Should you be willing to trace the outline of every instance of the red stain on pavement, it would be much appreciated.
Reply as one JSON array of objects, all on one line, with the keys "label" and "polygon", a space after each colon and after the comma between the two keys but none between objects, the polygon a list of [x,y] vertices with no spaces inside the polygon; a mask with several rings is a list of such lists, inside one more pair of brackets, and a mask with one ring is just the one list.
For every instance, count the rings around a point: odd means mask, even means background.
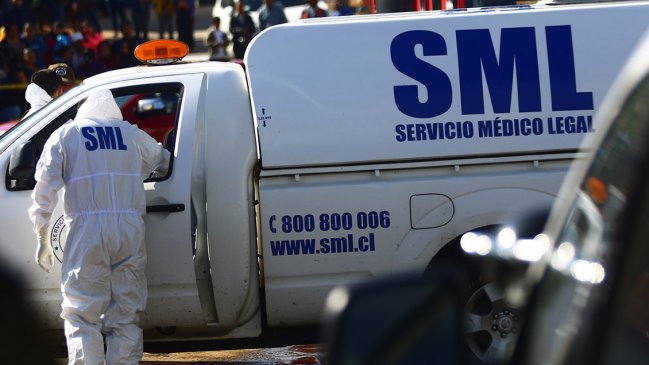
[{"label": "red stain on pavement", "polygon": [[250,365],[318,365],[323,364],[322,355],[322,348],[317,345],[295,345],[285,347],[232,350],[155,354],[146,354],[140,365]]}]

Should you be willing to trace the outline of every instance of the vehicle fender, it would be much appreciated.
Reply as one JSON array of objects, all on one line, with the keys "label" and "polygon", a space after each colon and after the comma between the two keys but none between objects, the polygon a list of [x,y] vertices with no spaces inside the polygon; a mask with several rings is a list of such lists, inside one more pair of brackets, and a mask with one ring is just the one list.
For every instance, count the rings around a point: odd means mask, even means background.
[{"label": "vehicle fender", "polygon": [[253,173],[257,160],[254,126],[248,91],[243,70],[237,65],[210,76],[207,85],[207,96],[205,102],[205,126],[202,140],[204,152],[205,206],[210,269],[218,323],[224,330],[233,329],[238,325],[247,322],[258,308],[258,272],[256,258],[256,247]]}]

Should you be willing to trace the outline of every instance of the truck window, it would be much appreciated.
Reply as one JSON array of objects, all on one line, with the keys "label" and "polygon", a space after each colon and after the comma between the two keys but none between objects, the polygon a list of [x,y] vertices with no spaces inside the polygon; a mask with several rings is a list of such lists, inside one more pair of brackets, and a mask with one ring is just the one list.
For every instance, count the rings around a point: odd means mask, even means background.
[{"label": "truck window", "polygon": [[[182,92],[182,84],[176,83],[167,83],[163,84],[151,84],[122,88],[113,89],[112,92],[125,120],[139,127],[165,146],[173,155],[175,142],[175,130],[178,118],[178,113]],[[77,110],[83,100],[75,106],[64,111],[46,127],[34,135],[30,140],[33,145],[34,155],[38,160],[46,141],[55,130],[76,117]],[[31,190],[35,184],[34,179],[14,178],[7,173],[6,186],[8,190]],[[173,159],[166,175],[146,180],[165,180],[171,173],[173,165]]]},{"label": "truck window", "polygon": [[150,92],[117,96],[115,99],[122,112],[124,119],[136,125],[141,129],[145,131],[160,143],[166,144],[171,137],[170,134],[175,127],[178,103],[180,98],[179,92],[167,91]]}]

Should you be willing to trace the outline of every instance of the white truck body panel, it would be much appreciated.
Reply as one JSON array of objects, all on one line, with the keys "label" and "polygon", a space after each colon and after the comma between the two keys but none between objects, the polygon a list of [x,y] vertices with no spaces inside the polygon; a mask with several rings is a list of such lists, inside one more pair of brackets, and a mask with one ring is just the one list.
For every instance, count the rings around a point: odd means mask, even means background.
[{"label": "white truck body panel", "polygon": [[[571,161],[568,156],[555,160],[540,156],[488,165],[481,163],[459,161],[445,165],[390,168],[330,174],[300,174],[297,182],[294,175],[260,177],[260,198],[265,282],[268,321],[270,325],[316,323],[320,318],[327,293],[335,286],[408,270],[424,270],[431,259],[444,245],[473,228],[505,223],[512,215],[551,204]],[[505,201],[508,209],[502,209]]]},{"label": "white truck body panel", "polygon": [[[272,325],[317,323],[326,295],[334,286],[409,269],[424,270],[431,258],[448,243],[473,229],[501,223],[519,213],[551,204],[583,137],[597,128],[589,124],[596,109],[648,23],[649,8],[645,3],[608,6],[554,7],[505,11],[386,15],[374,18],[358,18],[345,22],[322,20],[275,27],[257,37],[245,59],[258,126],[262,166],[260,185],[261,220],[268,324]],[[431,91],[434,86],[422,75],[441,71],[448,77],[451,95],[425,93],[427,87],[404,74],[415,69]],[[504,128],[497,132],[497,121],[526,120],[539,124],[539,133],[508,135]],[[476,108],[476,99],[462,95],[461,78],[470,86],[479,78],[484,109],[479,115],[462,108]],[[391,48],[403,34],[415,34],[420,42],[391,56]],[[397,87],[417,89],[418,101],[399,108]],[[477,62],[464,65],[458,56],[458,44],[488,51],[478,56],[464,48],[463,52]],[[410,51],[417,56],[399,70],[395,59]],[[431,139],[432,128],[449,126],[450,132]],[[297,45],[306,52],[292,53],[292,57],[267,57],[274,52],[289,54]],[[437,107],[439,116],[417,117],[405,113],[428,113]],[[447,110],[436,101],[449,96]],[[500,67],[491,63],[490,55],[499,58]],[[562,93],[563,101],[551,99]],[[377,218],[373,226],[369,221],[371,215]],[[483,128],[491,123],[491,134]],[[445,50],[434,49],[445,43]],[[428,49],[423,57],[423,43]]]},{"label": "white truck body panel", "polygon": [[[492,10],[471,9],[449,13],[435,12],[384,15],[379,17],[356,17],[347,21],[325,19],[273,27],[253,40],[245,59],[258,123],[263,167],[270,168],[437,159],[473,156],[531,153],[576,149],[585,133],[571,130],[569,124],[587,124],[616,74],[646,27],[647,6],[639,3],[618,4],[565,6]],[[532,134],[507,136],[512,121],[535,126]]]},{"label": "white truck body panel", "polygon": [[[271,327],[320,323],[324,299],[331,287],[406,270],[423,270],[441,249],[469,230],[505,223],[506,218],[534,207],[551,205],[572,160],[587,155],[576,150],[582,137],[591,131],[587,123],[649,20],[649,2],[504,11],[468,11],[464,14],[434,12],[309,21],[270,28],[253,41],[246,59],[246,74],[239,65],[211,62],[119,70],[95,76],[57,99],[0,138],[0,169],[5,172],[5,186],[0,189],[0,253],[27,276],[30,290],[48,329],[62,329],[60,317],[60,271],[48,276],[34,263],[35,238],[27,215],[31,189],[16,189],[7,171],[12,152],[24,142],[42,143],[56,126],[65,122],[91,90],[103,86],[124,97],[162,91],[176,95],[177,108],[167,115],[173,119],[173,160],[169,175],[145,182],[147,205],[159,208],[146,215],[149,300],[143,324],[150,338],[227,338],[259,336],[264,319]],[[458,58],[457,39],[468,34],[492,40],[470,44],[481,52],[468,67]],[[543,131],[537,135],[508,135],[504,121],[540,119]],[[432,55],[423,56],[423,46],[411,43],[391,56],[390,46],[404,34],[422,36],[432,42]],[[450,94],[423,95],[447,75]],[[59,253],[64,250],[65,226],[54,224]],[[176,327],[175,334],[155,333],[155,327]],[[535,46],[520,47],[520,37],[531,37]],[[445,138],[432,138],[433,128],[442,127]],[[459,88],[464,85],[481,84],[480,88]],[[405,64],[396,60],[404,55],[410,57]],[[260,305],[263,293],[266,305],[264,312]],[[503,67],[493,63],[497,54]]]}]

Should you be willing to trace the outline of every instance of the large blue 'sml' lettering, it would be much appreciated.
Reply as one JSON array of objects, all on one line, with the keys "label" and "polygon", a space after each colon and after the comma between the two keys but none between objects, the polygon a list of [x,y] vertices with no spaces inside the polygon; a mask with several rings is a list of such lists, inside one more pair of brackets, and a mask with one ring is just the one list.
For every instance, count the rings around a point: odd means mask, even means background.
[{"label": "large blue 'sml' lettering", "polygon": [[418,30],[401,33],[394,38],[391,45],[391,54],[393,65],[402,73],[423,84],[427,91],[427,97],[425,101],[419,101],[418,85],[400,85],[394,86],[394,94],[395,102],[399,110],[405,114],[413,117],[422,118],[434,117],[445,112],[450,108],[452,100],[452,89],[450,79],[442,70],[418,58],[415,53],[415,46],[421,45],[424,56],[438,56],[447,54],[446,44],[442,36],[436,33],[429,31]]},{"label": "large blue 'sml' lettering", "polygon": [[552,107],[554,111],[587,110],[591,110],[594,108],[592,92],[576,92],[576,85],[575,64],[574,60],[572,39],[570,26],[558,26],[546,27],[547,46],[550,77]]},{"label": "large blue 'sml' lettering", "polygon": [[483,68],[493,107],[494,113],[509,113],[511,108],[514,68],[517,76],[519,112],[536,112],[541,111],[541,101],[539,71],[535,35],[533,26],[524,28],[510,28],[502,29],[499,60],[496,57],[489,29],[467,30],[456,31],[462,108],[462,114],[484,114],[484,103],[482,79],[482,72]]},{"label": "large blue 'sml' lettering", "polygon": [[94,151],[98,149],[107,150],[105,149],[116,150],[127,150],[127,146],[123,143],[123,136],[119,127],[101,127],[82,127],[81,131],[86,140],[84,144],[88,151]]},{"label": "large blue 'sml' lettering", "polygon": [[[464,115],[485,113],[485,102],[483,78],[486,82],[491,103],[494,113],[511,113],[515,71],[519,112],[538,112],[542,110],[540,71],[535,31],[534,27],[502,28],[498,57],[488,29],[457,30],[456,34],[461,110]],[[391,59],[396,69],[420,84],[394,86],[395,104],[402,113],[414,118],[432,118],[445,113],[451,106],[453,90],[449,77],[444,71],[421,59],[415,53],[416,46],[421,46],[424,56],[443,56],[448,54],[444,38],[435,32],[419,30],[401,33],[394,38],[391,45]],[[545,27],[547,46],[550,90],[553,111],[593,110],[592,92],[577,92],[576,73],[570,25],[558,26]],[[418,85],[423,85],[427,92],[427,98],[420,95]]]}]

